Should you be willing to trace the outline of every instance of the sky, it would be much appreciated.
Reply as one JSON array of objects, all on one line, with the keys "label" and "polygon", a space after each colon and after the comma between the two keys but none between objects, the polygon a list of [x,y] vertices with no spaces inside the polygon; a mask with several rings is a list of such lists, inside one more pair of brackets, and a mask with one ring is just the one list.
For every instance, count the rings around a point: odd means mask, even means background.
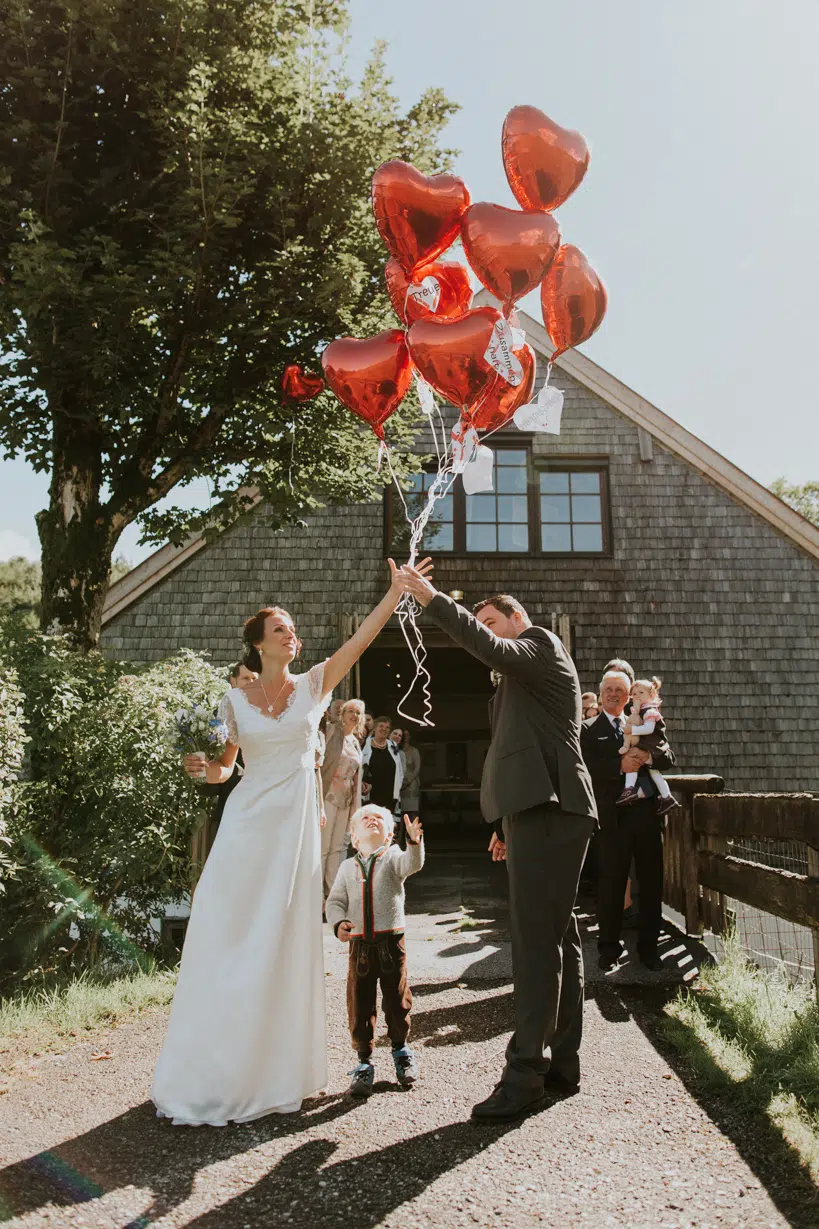
[{"label": "sky", "polygon": [[[507,5],[485,0],[351,0],[350,71],[359,74],[376,39],[388,41],[387,61],[396,92],[406,108],[428,87],[439,86],[462,108],[444,133],[444,145],[460,150],[454,168],[470,187],[472,198],[514,206],[501,163],[500,136],[504,116],[515,104],[531,103],[585,136],[593,151],[589,173],[573,197],[557,212],[565,240],[583,248],[609,287],[608,316],[583,351],[766,486],[780,474],[795,482],[819,478],[819,404],[812,354],[819,324],[819,261],[817,123],[819,108],[819,3],[811,0],[570,0],[519,0]],[[46,501],[47,481],[20,461],[0,462],[0,557],[38,554],[34,514]],[[135,563],[153,549],[137,546],[138,529],[130,527],[119,548]],[[202,484],[174,500],[202,500]],[[537,297],[523,306],[539,320]]]}]

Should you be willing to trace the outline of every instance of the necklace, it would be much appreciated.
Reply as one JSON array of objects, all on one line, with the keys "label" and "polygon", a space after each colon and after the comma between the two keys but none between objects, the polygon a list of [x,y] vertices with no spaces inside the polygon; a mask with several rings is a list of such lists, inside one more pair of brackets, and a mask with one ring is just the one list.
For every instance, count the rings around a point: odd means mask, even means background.
[{"label": "necklace", "polygon": [[270,701],[264,684],[260,675],[259,681],[264,697],[267,702],[267,709],[268,713],[272,713],[276,702],[289,682],[289,676],[286,678],[284,683],[275,696],[272,702]]}]

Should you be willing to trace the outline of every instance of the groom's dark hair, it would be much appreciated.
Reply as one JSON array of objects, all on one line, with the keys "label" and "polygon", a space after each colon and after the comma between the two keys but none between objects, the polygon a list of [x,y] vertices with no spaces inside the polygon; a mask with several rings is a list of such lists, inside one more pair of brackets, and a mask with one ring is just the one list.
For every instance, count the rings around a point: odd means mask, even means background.
[{"label": "groom's dark hair", "polygon": [[527,612],[521,603],[511,595],[503,594],[498,594],[485,598],[473,606],[473,613],[477,615],[485,607],[491,606],[507,617],[516,612],[520,614],[525,618],[529,617]]}]

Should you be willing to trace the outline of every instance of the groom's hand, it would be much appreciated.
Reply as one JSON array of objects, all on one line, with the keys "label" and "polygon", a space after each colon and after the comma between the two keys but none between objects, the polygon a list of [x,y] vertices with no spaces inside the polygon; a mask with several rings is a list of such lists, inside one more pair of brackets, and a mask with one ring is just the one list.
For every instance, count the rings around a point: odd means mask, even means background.
[{"label": "groom's hand", "polygon": [[433,566],[428,557],[415,566],[406,563],[399,571],[403,582],[404,591],[412,595],[422,607],[426,607],[435,595],[437,591],[427,577]]},{"label": "groom's hand", "polygon": [[489,843],[488,850],[491,853],[493,862],[506,861],[506,844],[498,838],[497,834],[493,832]]}]

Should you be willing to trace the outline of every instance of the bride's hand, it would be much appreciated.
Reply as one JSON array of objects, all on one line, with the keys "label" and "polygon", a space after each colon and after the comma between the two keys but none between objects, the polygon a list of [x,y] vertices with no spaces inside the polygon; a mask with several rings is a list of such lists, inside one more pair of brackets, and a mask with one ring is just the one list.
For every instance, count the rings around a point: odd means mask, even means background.
[{"label": "bride's hand", "polygon": [[434,594],[435,590],[426,578],[432,573],[434,565],[430,557],[426,557],[413,567],[407,564],[399,569],[392,558],[388,560],[391,572],[391,591],[402,595],[408,592],[412,592],[412,586],[419,578],[423,578],[430,591],[430,597]]},{"label": "bride's hand", "polygon": [[436,589],[429,579],[433,565],[428,558],[413,566],[408,563],[403,566],[400,573],[404,588],[404,592],[411,594],[422,607],[426,607],[436,594]]}]

